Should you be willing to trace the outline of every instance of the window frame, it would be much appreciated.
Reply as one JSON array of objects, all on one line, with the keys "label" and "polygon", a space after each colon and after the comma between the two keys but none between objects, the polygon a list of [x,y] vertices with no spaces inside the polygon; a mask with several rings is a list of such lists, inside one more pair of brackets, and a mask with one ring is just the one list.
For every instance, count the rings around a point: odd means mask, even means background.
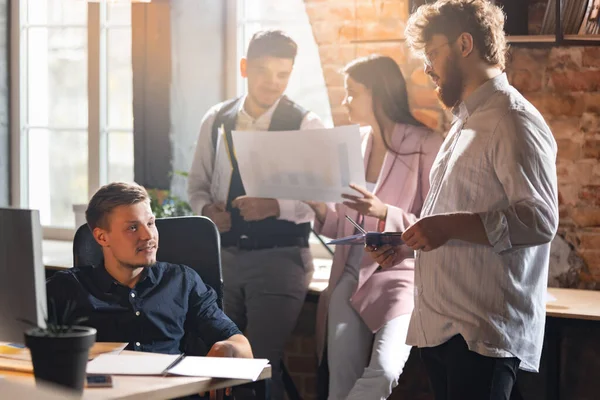
[{"label": "window frame", "polygon": [[[28,105],[27,78],[28,74],[27,33],[31,27],[87,28],[87,69],[88,125],[80,127],[71,126],[65,127],[45,126],[40,128],[52,130],[78,130],[87,131],[88,138],[87,195],[88,199],[102,185],[107,183],[109,166],[108,139],[111,132],[133,132],[133,128],[115,127],[108,126],[108,95],[107,90],[108,58],[107,41],[109,29],[131,28],[131,24],[113,24],[107,19],[108,7],[107,2],[87,2],[87,24],[30,24],[25,20],[27,0],[17,0],[15,6],[10,8],[11,29],[10,34],[10,97],[11,101],[10,122],[11,150],[11,195],[10,204],[15,207],[25,208],[29,207],[29,131],[35,127],[26,125],[26,112]],[[71,228],[44,225],[43,230],[43,239],[72,240],[76,227]]]}]

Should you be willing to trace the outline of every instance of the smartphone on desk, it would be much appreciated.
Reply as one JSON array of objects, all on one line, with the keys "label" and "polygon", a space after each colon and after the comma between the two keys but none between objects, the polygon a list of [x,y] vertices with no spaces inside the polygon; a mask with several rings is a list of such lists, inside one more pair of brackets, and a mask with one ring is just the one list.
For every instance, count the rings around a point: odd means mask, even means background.
[{"label": "smartphone on desk", "polygon": [[113,387],[112,375],[96,374],[88,374],[86,377],[86,388],[109,388]]}]

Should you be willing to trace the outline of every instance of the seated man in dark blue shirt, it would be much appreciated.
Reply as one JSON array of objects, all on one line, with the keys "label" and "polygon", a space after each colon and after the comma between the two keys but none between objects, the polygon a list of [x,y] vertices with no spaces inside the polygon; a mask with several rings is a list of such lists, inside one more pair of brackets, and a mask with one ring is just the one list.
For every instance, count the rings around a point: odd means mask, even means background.
[{"label": "seated man in dark blue shirt", "polygon": [[175,354],[182,351],[182,340],[185,333],[201,339],[210,349],[207,356],[252,358],[251,345],[231,320],[218,308],[216,293],[209,287],[205,286],[198,274],[187,266],[155,261],[159,238],[147,191],[137,184],[113,183],[99,189],[90,201],[86,213],[87,222],[96,240],[103,247],[104,265],[80,267],[57,273],[46,283],[50,310],[61,316],[70,302],[74,307],[72,318],[87,317],[83,324],[97,329],[97,342],[129,342],[128,349],[151,352]]}]

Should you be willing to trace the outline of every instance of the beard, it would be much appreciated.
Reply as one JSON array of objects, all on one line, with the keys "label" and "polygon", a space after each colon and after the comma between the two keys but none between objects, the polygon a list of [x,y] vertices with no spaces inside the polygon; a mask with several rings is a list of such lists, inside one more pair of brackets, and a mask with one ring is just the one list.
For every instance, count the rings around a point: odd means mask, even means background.
[{"label": "beard", "polygon": [[445,77],[443,82],[440,82],[440,86],[436,89],[436,93],[439,99],[446,108],[450,109],[458,105],[461,100],[463,91],[464,77],[462,70],[458,66],[458,58],[455,52],[451,51],[450,55],[446,63],[445,70]]}]

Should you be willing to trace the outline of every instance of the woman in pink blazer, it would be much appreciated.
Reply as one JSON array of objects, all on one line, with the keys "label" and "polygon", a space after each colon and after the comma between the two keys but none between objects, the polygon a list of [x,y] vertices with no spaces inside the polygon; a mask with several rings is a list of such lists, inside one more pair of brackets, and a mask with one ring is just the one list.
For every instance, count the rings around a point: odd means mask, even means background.
[{"label": "woman in pink blazer", "polygon": [[[405,81],[398,66],[390,57],[370,56],[353,61],[344,68],[346,96],[343,103],[348,109],[351,122],[372,127],[362,138],[367,188],[351,185],[357,196],[346,196],[343,204],[310,203],[316,214],[315,229],[319,233],[332,239],[355,234],[355,228],[344,216],[349,216],[369,231],[386,231],[401,232],[416,221],[429,188],[429,171],[443,139],[416,120],[410,112]],[[336,246],[329,285],[320,297],[317,324],[318,355],[322,356],[326,338],[329,372],[329,400],[346,399],[386,399],[396,385],[410,351],[405,341],[413,304],[414,254],[408,247],[404,249],[398,263],[388,268],[381,269],[361,246]]]}]

